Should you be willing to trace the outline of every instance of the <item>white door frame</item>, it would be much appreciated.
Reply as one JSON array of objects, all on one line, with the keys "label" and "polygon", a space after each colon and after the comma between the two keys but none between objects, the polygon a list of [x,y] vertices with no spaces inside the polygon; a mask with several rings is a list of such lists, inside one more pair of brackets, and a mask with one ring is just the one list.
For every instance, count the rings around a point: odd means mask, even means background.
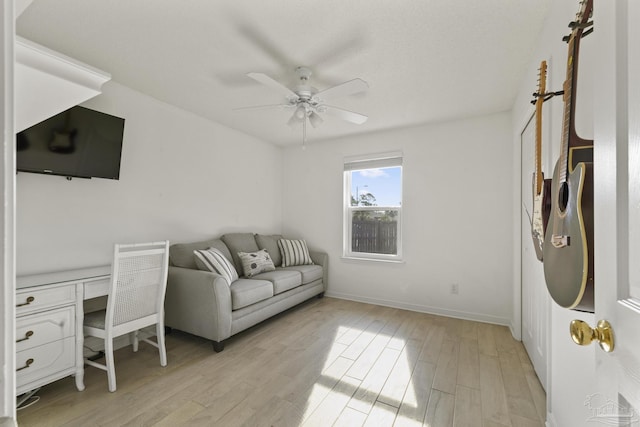
[{"label": "white door frame", "polygon": [[15,371],[15,211],[15,154],[13,72],[14,66],[14,43],[15,37],[14,0],[2,0],[2,30],[0,34],[2,49],[0,72],[0,109],[0,126],[2,130],[2,161],[0,161],[0,181],[2,206],[0,210],[0,215],[3,225],[0,234],[0,255],[2,259],[0,266],[0,316],[2,323],[0,330],[0,338],[2,345],[0,352],[0,393],[3,397],[0,409],[0,418],[7,417],[16,420]]}]

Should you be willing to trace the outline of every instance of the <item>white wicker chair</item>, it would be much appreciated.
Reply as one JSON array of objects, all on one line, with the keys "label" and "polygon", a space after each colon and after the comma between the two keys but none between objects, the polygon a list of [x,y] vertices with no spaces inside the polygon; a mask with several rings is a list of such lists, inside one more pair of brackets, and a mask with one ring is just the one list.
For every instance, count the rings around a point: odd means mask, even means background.
[{"label": "white wicker chair", "polygon": [[138,330],[156,324],[157,343],[147,339],[141,339],[159,349],[161,366],[166,366],[167,362],[164,335],[164,301],[167,279],[169,241],[148,243],[115,245],[111,281],[106,310],[86,314],[84,322],[84,336],[93,336],[104,339],[106,364],[104,365],[85,358],[85,364],[107,371],[109,391],[114,392],[116,388],[116,382],[113,352],[113,338],[130,333],[134,353],[138,350]]}]

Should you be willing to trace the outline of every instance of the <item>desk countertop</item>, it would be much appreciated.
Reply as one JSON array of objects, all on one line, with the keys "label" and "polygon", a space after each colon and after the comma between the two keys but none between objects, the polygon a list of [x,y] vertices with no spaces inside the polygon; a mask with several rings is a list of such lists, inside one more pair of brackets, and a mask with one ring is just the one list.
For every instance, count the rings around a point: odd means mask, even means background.
[{"label": "desk countertop", "polygon": [[16,289],[53,284],[100,278],[108,277],[111,272],[111,268],[110,264],[105,266],[100,266],[69,270],[29,275],[18,276],[16,279]]}]

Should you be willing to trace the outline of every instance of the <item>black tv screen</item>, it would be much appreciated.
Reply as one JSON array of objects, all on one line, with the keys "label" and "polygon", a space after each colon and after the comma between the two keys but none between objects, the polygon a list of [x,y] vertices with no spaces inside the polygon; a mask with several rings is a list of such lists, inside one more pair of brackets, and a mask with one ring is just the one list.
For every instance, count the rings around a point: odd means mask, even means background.
[{"label": "black tv screen", "polygon": [[76,106],[57,115],[43,121],[19,133],[16,138],[17,150],[17,170],[21,171],[65,176],[71,177],[119,179],[122,145],[125,119],[78,106]]}]

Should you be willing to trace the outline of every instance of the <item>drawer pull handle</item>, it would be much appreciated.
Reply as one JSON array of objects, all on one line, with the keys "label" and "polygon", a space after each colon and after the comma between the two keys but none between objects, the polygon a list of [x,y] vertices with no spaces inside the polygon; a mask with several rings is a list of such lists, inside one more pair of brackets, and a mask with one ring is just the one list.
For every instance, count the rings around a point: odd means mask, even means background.
[{"label": "drawer pull handle", "polygon": [[32,303],[36,299],[32,296],[29,296],[26,300],[26,302],[25,303],[17,304],[16,307],[19,307],[28,305]]},{"label": "drawer pull handle", "polygon": [[26,332],[25,337],[20,339],[16,340],[16,343],[28,340],[32,335],[33,337],[34,332],[30,330]]},{"label": "drawer pull handle", "polygon": [[16,369],[16,372],[19,371],[29,368],[30,366],[34,361],[34,359],[30,358],[25,362],[25,366]]}]

